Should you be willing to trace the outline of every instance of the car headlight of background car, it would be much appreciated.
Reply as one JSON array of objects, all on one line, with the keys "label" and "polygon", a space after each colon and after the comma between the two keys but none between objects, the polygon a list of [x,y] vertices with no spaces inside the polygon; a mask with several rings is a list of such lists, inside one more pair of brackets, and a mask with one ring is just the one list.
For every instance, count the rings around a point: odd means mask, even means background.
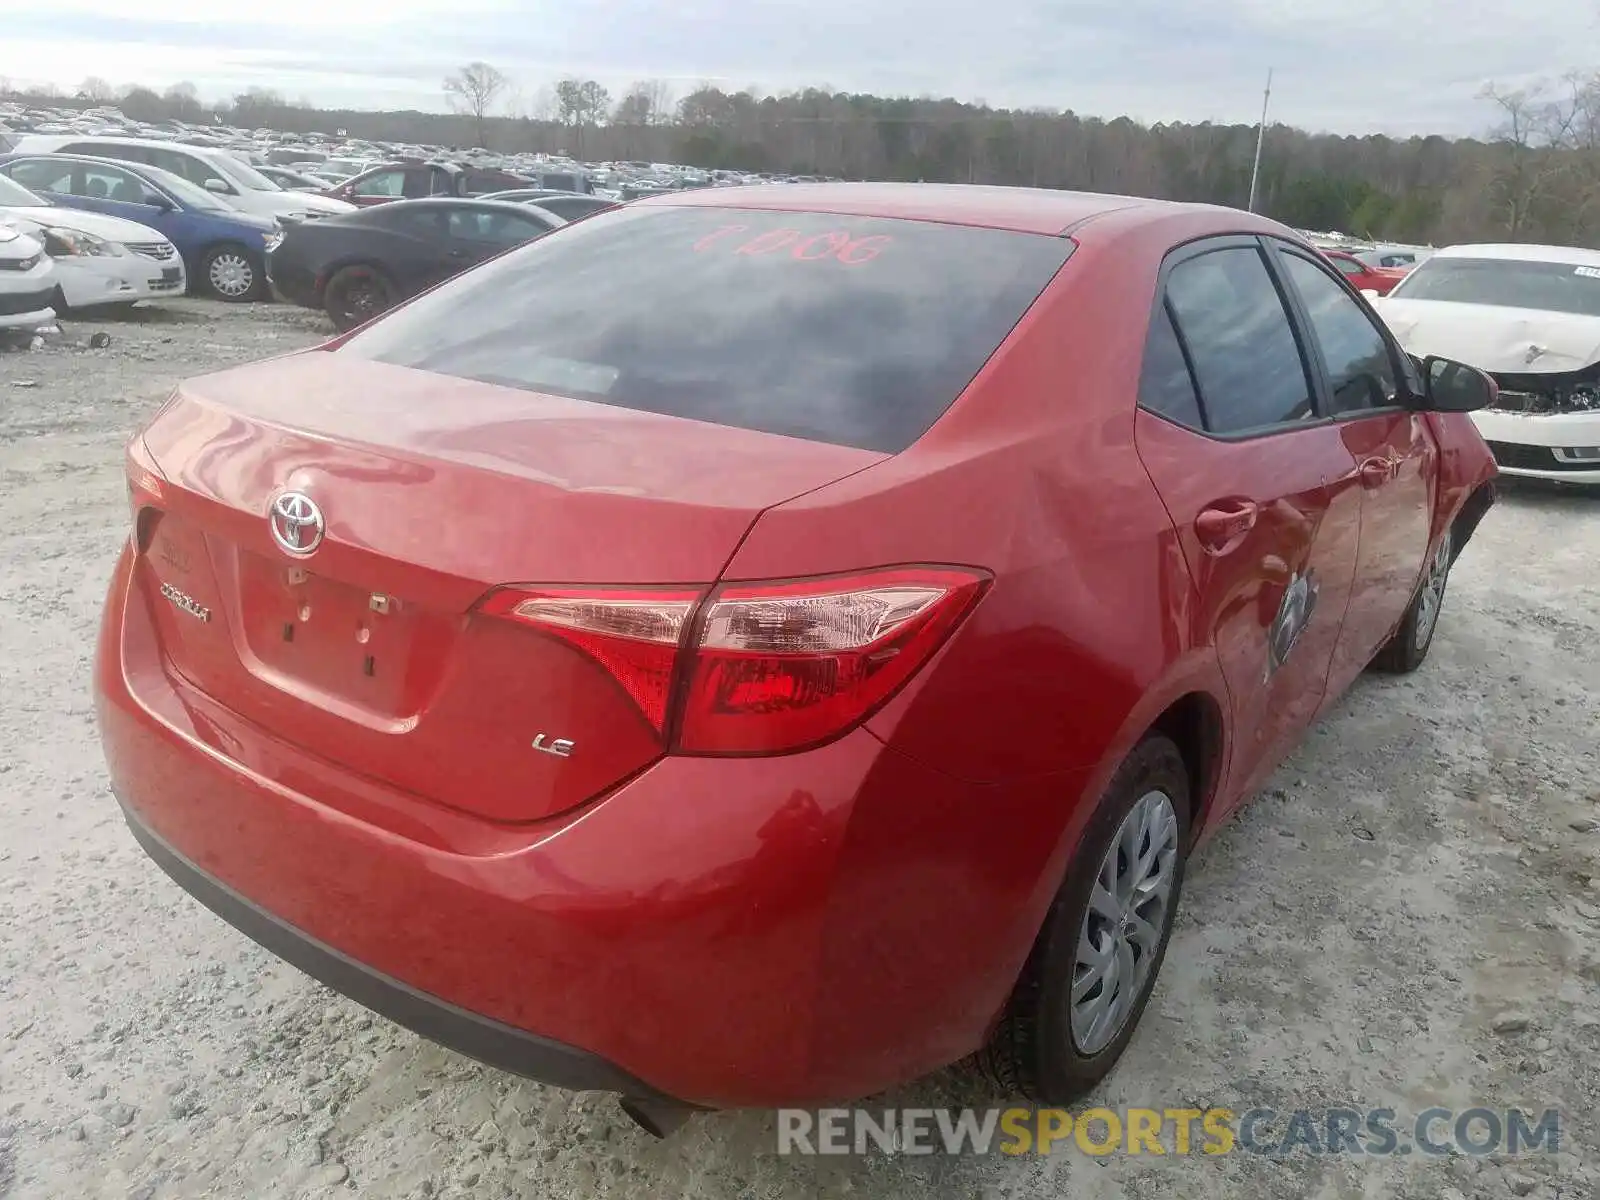
[{"label": "car headlight of background car", "polygon": [[43,229],[46,251],[52,257],[76,257],[80,256],[115,257],[127,253],[121,246],[83,231],[48,226]]},{"label": "car headlight of background car", "polygon": [[262,234],[266,251],[270,252],[276,248],[283,240],[285,235],[283,230],[276,229]]}]

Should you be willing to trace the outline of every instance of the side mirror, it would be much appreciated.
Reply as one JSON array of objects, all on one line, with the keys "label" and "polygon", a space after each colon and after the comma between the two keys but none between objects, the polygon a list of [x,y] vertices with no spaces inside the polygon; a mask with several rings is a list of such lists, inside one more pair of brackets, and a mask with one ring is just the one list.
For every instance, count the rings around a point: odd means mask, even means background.
[{"label": "side mirror", "polygon": [[234,194],[233,189],[222,180],[213,177],[206,180],[204,186],[207,191],[212,193],[225,195]]},{"label": "side mirror", "polygon": [[154,191],[146,191],[142,198],[142,203],[163,212],[171,212],[174,208],[173,202],[166,196]]},{"label": "side mirror", "polygon": [[1424,406],[1427,410],[1442,412],[1472,412],[1488,407],[1498,398],[1498,386],[1489,375],[1465,364],[1436,356],[1428,356],[1421,363],[1425,391]]}]

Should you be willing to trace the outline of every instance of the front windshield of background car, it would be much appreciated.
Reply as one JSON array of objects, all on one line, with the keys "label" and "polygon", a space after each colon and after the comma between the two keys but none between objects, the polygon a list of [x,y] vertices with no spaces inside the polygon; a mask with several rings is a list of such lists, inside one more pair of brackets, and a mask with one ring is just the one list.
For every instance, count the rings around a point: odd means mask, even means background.
[{"label": "front windshield of background car", "polygon": [[226,175],[238,185],[249,190],[260,191],[279,191],[284,190],[277,184],[248,164],[230,154],[224,152],[207,161]]},{"label": "front windshield of background car", "polygon": [[11,207],[48,207],[46,201],[25,187],[0,173],[0,206]]},{"label": "front windshield of background car", "polygon": [[232,213],[237,211],[216,196],[186,179],[160,168],[141,167],[142,172],[146,174],[164,190],[188,209],[216,213]]},{"label": "front windshield of background car", "polygon": [[1396,299],[1445,301],[1458,303],[1517,308],[1600,317],[1600,267],[1568,263],[1435,256],[1418,266],[1389,294]]}]

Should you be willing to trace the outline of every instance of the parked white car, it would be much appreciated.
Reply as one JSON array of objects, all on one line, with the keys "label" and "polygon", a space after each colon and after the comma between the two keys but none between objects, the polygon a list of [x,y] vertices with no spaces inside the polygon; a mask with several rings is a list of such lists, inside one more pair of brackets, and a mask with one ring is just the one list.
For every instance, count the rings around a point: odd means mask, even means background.
[{"label": "parked white car", "polygon": [[55,264],[56,311],[132,302],[183,294],[186,284],[183,261],[170,241],[157,231],[133,221],[104,214],[52,206],[35,193],[0,174],[0,222],[38,240]]},{"label": "parked white car", "polygon": [[149,165],[165,169],[217,195],[237,209],[263,217],[300,219],[354,212],[356,207],[343,201],[310,193],[285,191],[242,159],[220,149],[160,141],[156,139],[56,134],[22,136],[11,149],[11,154],[71,153]]},{"label": "parked white car", "polygon": [[1600,251],[1558,246],[1484,244],[1448,247],[1433,254],[1383,298],[1369,298],[1408,353],[1419,358],[1434,355],[1460,360],[1492,374],[1501,390],[1494,406],[1471,414],[1503,473],[1576,483],[1600,483]]},{"label": "parked white car", "polygon": [[54,322],[56,315],[50,301],[55,289],[53,263],[39,242],[6,225],[0,225],[0,329],[30,330]]}]

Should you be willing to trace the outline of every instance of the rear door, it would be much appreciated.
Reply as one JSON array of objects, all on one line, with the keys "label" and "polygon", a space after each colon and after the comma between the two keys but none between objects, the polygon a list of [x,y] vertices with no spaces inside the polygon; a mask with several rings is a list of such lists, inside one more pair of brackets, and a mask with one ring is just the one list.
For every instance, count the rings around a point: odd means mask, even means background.
[{"label": "rear door", "polygon": [[1254,238],[1207,239],[1178,251],[1166,264],[1147,346],[1136,435],[1139,451],[1179,533],[1197,593],[1195,638],[1215,645],[1230,695],[1235,734],[1226,795],[1240,799],[1256,787],[1312,720],[1320,704],[1354,578],[1361,500],[1353,484],[1354,462],[1337,426],[1325,418],[1318,405],[1315,360],[1301,340],[1288,302],[1263,246]]},{"label": "rear door", "polygon": [[1406,364],[1357,299],[1311,256],[1285,243],[1272,243],[1311,334],[1310,343],[1323,365],[1328,383],[1327,404],[1353,461],[1362,500],[1360,545],[1352,598],[1329,679],[1329,694],[1338,694],[1362,671],[1400,621],[1415,591],[1430,540],[1438,471],[1438,451],[1422,415],[1405,410],[1400,401]]}]

